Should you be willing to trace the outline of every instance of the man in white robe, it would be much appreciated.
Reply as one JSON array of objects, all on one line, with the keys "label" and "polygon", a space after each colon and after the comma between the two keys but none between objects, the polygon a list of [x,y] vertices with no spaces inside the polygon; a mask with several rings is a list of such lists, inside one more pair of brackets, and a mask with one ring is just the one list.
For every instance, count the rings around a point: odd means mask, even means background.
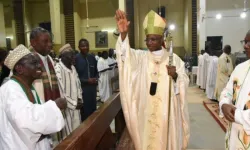
[{"label": "man in white robe", "polygon": [[57,77],[59,82],[60,92],[63,98],[67,99],[67,107],[65,110],[65,127],[63,131],[62,132],[64,138],[67,136],[76,129],[80,125],[81,121],[81,119],[80,110],[83,105],[82,94],[81,84],[78,75],[74,66],[75,62],[75,55],[73,50],[70,45],[71,44],[66,44],[59,50],[60,54],[60,58],[59,63],[56,64],[55,69]]},{"label": "man in white robe", "polygon": [[218,100],[222,91],[225,87],[228,81],[233,70],[233,66],[232,61],[230,55],[231,51],[231,47],[230,45],[226,45],[223,50],[223,54],[219,57],[218,64],[218,68],[216,82],[215,95]]},{"label": "man in white robe", "polygon": [[[147,15],[144,21],[144,27],[146,35],[147,35],[146,42],[149,51],[137,50],[130,48],[128,36],[129,20],[128,22],[124,12],[120,10],[117,10],[116,15],[117,25],[120,32],[121,33],[116,44],[116,51],[119,70],[119,81],[121,101],[127,127],[135,146],[136,150],[179,150],[186,149],[189,139],[189,120],[185,95],[189,80],[185,72],[184,62],[176,55],[173,56],[173,66],[168,66],[169,62],[169,52],[162,46],[164,29],[166,25],[165,21],[157,14],[153,11],[150,11]],[[169,105],[169,100],[171,101],[170,110],[170,118],[168,117]],[[169,87],[170,81],[173,83],[170,90]],[[170,94],[171,94],[171,98],[169,99]]]},{"label": "man in white robe", "polygon": [[8,56],[5,61],[5,65],[15,73],[8,82],[3,85],[0,89],[0,150],[52,150],[51,144],[49,139],[45,135],[57,132],[61,130],[64,126],[64,120],[60,110],[66,108],[66,100],[59,98],[54,101],[50,100],[43,104],[41,104],[41,100],[36,91],[32,85],[34,80],[41,77],[41,67],[38,60],[36,56],[29,51],[24,45],[20,45],[12,51]]},{"label": "man in white robe", "polygon": [[111,77],[110,72],[113,68],[109,66],[108,56],[108,52],[107,51],[103,51],[102,53],[102,57],[98,59],[97,67],[99,74],[98,86],[99,90],[99,94],[102,102],[103,102],[107,101],[109,97],[110,97],[112,93],[111,88]]},{"label": "man in white robe", "polygon": [[204,55],[203,53],[203,58],[201,66],[202,66],[201,68],[201,72],[200,77],[201,75],[200,82],[201,89],[205,90],[206,88],[206,84],[207,80],[208,70],[210,58],[209,54],[207,49],[206,48]]},{"label": "man in white robe", "polygon": [[[111,79],[118,76],[118,69],[117,62],[114,57],[114,51],[113,49],[109,49],[109,55],[108,59],[109,67],[112,67],[112,70],[110,70],[110,77]],[[112,83],[114,84],[110,86],[113,86],[112,89],[117,89],[119,86],[118,82],[114,82],[116,83]]]},{"label": "man in white robe", "polygon": [[197,77],[196,83],[200,88],[201,84],[200,84],[202,77],[201,75],[202,69],[201,70],[202,67],[203,62],[202,64],[203,61],[203,54],[206,52],[203,50],[201,50],[201,53],[198,57],[198,62]]},{"label": "man in white robe", "polygon": [[95,58],[97,62],[101,56],[101,52],[98,52],[96,56],[95,54]]},{"label": "man in white robe", "polygon": [[206,87],[206,92],[207,98],[212,100],[216,100],[216,97],[214,95],[216,80],[217,70],[218,62],[218,58],[215,53],[214,51],[211,57],[210,56],[210,61],[208,69],[208,73]]},{"label": "man in white robe", "polygon": [[[236,67],[230,77],[229,81],[221,94],[220,105],[220,109],[221,115],[224,115],[226,119],[230,122],[227,130],[226,139],[225,150],[249,150],[250,140],[250,92],[249,88],[250,82],[250,60],[247,60]],[[244,44],[244,48],[246,52],[247,58],[250,59],[250,29],[245,37]]]},{"label": "man in white robe", "polygon": [[114,50],[113,49],[109,49],[109,51],[108,55],[109,53],[108,62],[109,67],[112,67],[114,69],[110,70],[110,72],[111,78],[115,76],[116,75],[117,75],[119,74],[115,72],[118,71],[117,68],[117,63],[114,57],[113,58],[114,52]]}]

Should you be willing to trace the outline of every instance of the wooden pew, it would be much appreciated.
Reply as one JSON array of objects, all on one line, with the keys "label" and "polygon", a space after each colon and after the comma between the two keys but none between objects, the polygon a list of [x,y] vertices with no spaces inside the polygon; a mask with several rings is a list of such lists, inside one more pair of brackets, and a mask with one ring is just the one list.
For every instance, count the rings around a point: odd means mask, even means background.
[{"label": "wooden pew", "polygon": [[[120,97],[119,93],[115,93],[117,94],[112,95],[108,101],[106,102],[95,112],[86,120],[74,131],[64,140],[54,149],[56,150],[114,150],[120,138],[123,133],[125,127],[125,123],[123,114],[121,106]],[[114,135],[110,129],[110,125],[113,119],[115,119],[115,129],[116,133]]]},{"label": "wooden pew", "polygon": [[127,129],[128,128],[125,128],[123,133],[120,139],[118,144],[117,145],[117,146],[116,150],[135,150],[134,145]]}]

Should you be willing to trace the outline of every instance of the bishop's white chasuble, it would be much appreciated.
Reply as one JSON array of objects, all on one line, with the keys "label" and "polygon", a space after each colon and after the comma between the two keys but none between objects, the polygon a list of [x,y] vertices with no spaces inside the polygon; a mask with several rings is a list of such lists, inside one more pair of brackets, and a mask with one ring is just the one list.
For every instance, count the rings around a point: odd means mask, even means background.
[{"label": "bishop's white chasuble", "polygon": [[[170,118],[168,118],[169,90],[169,77],[166,66],[169,61],[169,53],[164,49],[160,50],[155,53],[152,53],[148,51],[136,50],[130,48],[128,37],[122,42],[120,36],[119,38],[116,47],[118,65],[119,69],[120,94],[123,111],[125,118],[127,127],[135,146],[136,150],[179,150],[186,149],[189,138],[189,120],[187,106],[187,102],[185,98],[186,91],[189,81],[189,80],[185,72],[184,63],[178,56],[174,54],[173,63],[176,68],[178,75],[177,82],[172,81],[171,94],[171,112]],[[150,88],[152,80],[157,83],[156,93],[153,95],[150,94]],[[169,120],[170,122],[170,132],[167,131]],[[167,136],[169,141],[167,146]]]}]

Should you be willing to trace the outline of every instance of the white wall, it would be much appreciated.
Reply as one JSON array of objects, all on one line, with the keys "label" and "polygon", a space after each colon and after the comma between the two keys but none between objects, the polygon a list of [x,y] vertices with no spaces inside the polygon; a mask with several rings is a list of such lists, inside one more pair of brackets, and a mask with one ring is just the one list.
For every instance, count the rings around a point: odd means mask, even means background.
[{"label": "white wall", "polygon": [[[248,17],[244,19],[240,18],[240,14],[242,11],[242,9],[234,10],[236,9],[232,10],[214,11],[207,11],[206,16],[206,37],[209,36],[223,36],[223,46],[228,44],[231,45],[233,53],[238,51],[242,51],[243,49],[241,44],[240,41],[244,39],[246,33],[250,28],[250,17],[250,13],[247,13]],[[223,17],[219,20],[218,21],[215,17],[217,13],[221,13]]]}]

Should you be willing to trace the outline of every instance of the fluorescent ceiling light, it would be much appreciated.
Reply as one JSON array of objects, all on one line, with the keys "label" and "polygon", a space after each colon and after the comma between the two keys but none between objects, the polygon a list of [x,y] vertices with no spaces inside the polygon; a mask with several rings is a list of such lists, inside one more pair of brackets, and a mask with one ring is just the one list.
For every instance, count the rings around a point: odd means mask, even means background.
[{"label": "fluorescent ceiling light", "polygon": [[243,11],[240,15],[240,17],[244,19],[245,17],[246,19],[247,14],[244,12]]},{"label": "fluorescent ceiling light", "polygon": [[218,20],[222,18],[222,15],[221,14],[217,14],[216,16],[216,20],[217,18]]},{"label": "fluorescent ceiling light", "polygon": [[169,26],[170,30],[175,30],[175,26],[176,25],[172,24]]}]

